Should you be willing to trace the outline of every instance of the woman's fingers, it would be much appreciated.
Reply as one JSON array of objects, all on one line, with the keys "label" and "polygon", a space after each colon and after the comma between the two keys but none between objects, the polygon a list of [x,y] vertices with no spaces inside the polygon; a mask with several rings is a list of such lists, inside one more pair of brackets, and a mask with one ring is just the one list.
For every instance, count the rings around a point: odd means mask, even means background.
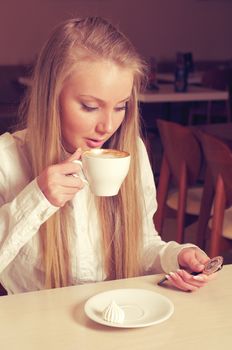
[{"label": "woman's fingers", "polygon": [[74,174],[78,174],[81,170],[82,169],[80,164],[73,162],[66,162],[58,164],[48,167],[47,170],[51,175],[54,174],[70,175]]},{"label": "woman's fingers", "polygon": [[[82,189],[85,185],[81,178],[78,175],[80,173],[81,167],[80,165],[72,162],[65,162],[58,164],[47,167],[37,178],[37,182],[41,190],[50,203],[56,206],[62,207],[67,201],[72,199],[75,194]],[[72,175],[76,175],[78,176],[70,176]]]},{"label": "woman's fingers", "polygon": [[79,160],[81,156],[82,152],[81,148],[78,148],[76,151],[63,161],[65,162],[63,163],[72,162],[76,160]]},{"label": "woman's fingers", "polygon": [[187,272],[184,270],[179,269],[178,271],[177,269],[177,274],[187,283],[191,284],[198,288],[200,288],[204,286],[208,281],[208,276],[204,274],[192,275]]},{"label": "woman's fingers", "polygon": [[180,269],[175,272],[172,272],[168,275],[165,277],[176,287],[184,291],[195,291],[200,288],[201,288],[206,285],[209,280],[212,279],[210,275],[210,277],[204,274],[201,274],[194,276],[183,270]]},{"label": "woman's fingers", "polygon": [[198,261],[199,263],[200,261],[200,263],[205,265],[210,259],[209,257],[204,251],[197,247],[195,251],[195,256]]},{"label": "woman's fingers", "polygon": [[178,255],[178,261],[180,266],[190,271],[195,271],[199,272],[203,270],[206,262],[209,260],[209,257],[206,255],[207,254],[197,247],[189,247],[181,250]]},{"label": "woman's fingers", "polygon": [[184,291],[193,291],[197,290],[197,287],[189,283],[184,281],[178,274],[178,273],[171,272],[170,274],[165,277],[177,288]]}]

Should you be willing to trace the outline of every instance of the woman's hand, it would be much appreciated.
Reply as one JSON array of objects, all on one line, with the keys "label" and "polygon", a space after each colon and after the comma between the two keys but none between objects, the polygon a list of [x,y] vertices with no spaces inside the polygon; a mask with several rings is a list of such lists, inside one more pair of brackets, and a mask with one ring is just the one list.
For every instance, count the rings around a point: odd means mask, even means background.
[{"label": "woman's hand", "polygon": [[206,255],[203,251],[196,247],[197,248],[186,248],[182,249],[178,255],[178,262],[181,268],[176,271],[177,272],[172,272],[165,277],[176,287],[184,291],[194,291],[206,285],[208,281],[214,278],[216,274],[208,275],[201,273],[197,275],[191,275],[191,272],[199,272],[203,271],[205,265],[210,258]]},{"label": "woman's hand", "polygon": [[73,174],[78,174],[80,171],[80,165],[73,162],[75,160],[80,159],[81,154],[81,150],[78,149],[77,151],[64,161],[58,164],[52,165],[46,168],[37,178],[37,183],[41,190],[48,200],[52,205],[60,207],[64,206],[66,202],[72,199],[77,192],[81,190],[84,186],[83,182],[80,177],[69,176]]}]

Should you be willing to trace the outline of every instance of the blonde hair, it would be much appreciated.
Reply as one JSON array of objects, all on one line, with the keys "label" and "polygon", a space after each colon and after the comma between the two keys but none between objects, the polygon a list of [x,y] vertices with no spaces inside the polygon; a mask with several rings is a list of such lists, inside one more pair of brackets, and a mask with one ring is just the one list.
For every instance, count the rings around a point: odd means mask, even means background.
[{"label": "blonde hair", "polygon": [[[142,202],[143,194],[141,190],[137,140],[140,133],[139,116],[137,102],[137,95],[144,77],[146,66],[138,55],[133,46],[125,36],[104,19],[97,17],[88,17],[84,19],[74,19],[64,22],[55,29],[39,55],[35,67],[32,87],[26,104],[27,126],[27,138],[34,178],[45,168],[52,164],[60,162],[62,158],[62,138],[59,109],[59,97],[64,81],[81,61],[88,58],[96,60],[103,59],[109,60],[120,66],[131,69],[134,75],[132,94],[126,110],[126,115],[122,124],[104,147],[122,149],[131,153],[131,164],[129,173],[117,196],[96,198],[96,205],[102,232],[102,250],[104,258],[104,266],[108,279],[130,277],[139,275],[141,271],[140,262],[140,255],[142,244]],[[69,244],[68,209],[66,205],[42,225],[40,231],[40,237],[45,269],[45,288],[65,286],[70,284],[69,272]]]}]

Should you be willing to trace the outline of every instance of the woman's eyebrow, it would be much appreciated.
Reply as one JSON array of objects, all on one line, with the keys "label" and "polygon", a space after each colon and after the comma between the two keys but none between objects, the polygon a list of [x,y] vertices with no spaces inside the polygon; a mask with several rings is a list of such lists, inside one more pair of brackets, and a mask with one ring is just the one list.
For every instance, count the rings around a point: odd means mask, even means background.
[{"label": "woman's eyebrow", "polygon": [[[95,100],[101,103],[103,103],[107,102],[97,97],[91,95],[87,95],[83,94],[79,96],[81,97],[90,98]],[[130,99],[130,96],[129,96],[125,98],[124,99],[117,102],[117,104],[121,103],[126,102]]]},{"label": "woman's eyebrow", "polygon": [[130,98],[130,96],[128,96],[128,97],[118,102],[119,103],[128,102]]}]

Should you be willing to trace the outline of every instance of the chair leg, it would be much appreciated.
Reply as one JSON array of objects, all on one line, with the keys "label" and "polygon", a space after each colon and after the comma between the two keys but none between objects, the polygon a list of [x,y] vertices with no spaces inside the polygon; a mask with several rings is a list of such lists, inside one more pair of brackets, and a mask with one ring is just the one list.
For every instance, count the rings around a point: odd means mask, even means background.
[{"label": "chair leg", "polygon": [[190,109],[188,115],[188,123],[186,124],[191,125],[193,124],[193,115],[194,111],[193,113],[194,109],[194,105],[190,106]]},{"label": "chair leg", "polygon": [[170,177],[170,171],[168,163],[166,158],[164,154],[162,161],[160,174],[157,192],[157,199],[158,207],[154,217],[154,222],[156,229],[160,235],[163,231],[163,226],[165,214],[166,203],[168,192]]},{"label": "chair leg", "polygon": [[231,111],[230,100],[227,100],[226,103],[226,107],[227,121],[228,123],[231,122]]},{"label": "chair leg", "polygon": [[200,248],[204,250],[205,248],[206,238],[206,234],[209,218],[210,218],[214,192],[211,174],[208,168],[206,168],[206,172],[205,175],[203,192],[201,201],[200,212],[198,221],[197,234],[197,244]]},{"label": "chair leg", "polygon": [[225,208],[226,200],[225,190],[222,178],[219,175],[216,187],[216,192],[214,204],[214,211],[213,215],[212,228],[210,240],[210,244],[209,253],[210,257],[216,256],[220,254],[221,250],[220,247],[222,239],[223,224]]},{"label": "chair leg", "polygon": [[207,122],[209,125],[211,121],[212,107],[212,101],[208,101],[207,106]]},{"label": "chair leg", "polygon": [[179,188],[178,205],[177,224],[177,233],[176,240],[179,244],[184,242],[184,234],[186,206],[187,188],[187,171],[186,166],[183,162],[181,169],[180,170],[180,179]]}]

